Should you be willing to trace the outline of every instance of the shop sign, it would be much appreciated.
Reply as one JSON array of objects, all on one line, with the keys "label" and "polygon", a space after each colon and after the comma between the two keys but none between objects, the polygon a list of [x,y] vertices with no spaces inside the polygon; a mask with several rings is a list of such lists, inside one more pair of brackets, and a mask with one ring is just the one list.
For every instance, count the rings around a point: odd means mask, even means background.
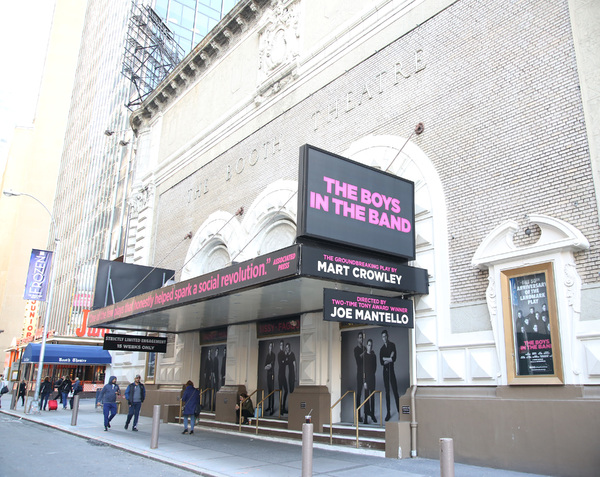
[{"label": "shop sign", "polygon": [[37,301],[33,300],[26,300],[24,323],[22,335],[22,339],[28,338],[32,338],[35,332],[35,328],[37,324],[38,312],[38,305]]},{"label": "shop sign", "polygon": [[384,326],[389,327],[393,326],[398,327],[413,328],[413,304],[411,300],[389,297],[363,294],[331,289],[324,289],[323,314],[325,320],[356,324]]},{"label": "shop sign", "polygon": [[413,182],[305,144],[301,149],[300,156],[297,235],[348,245],[355,249],[365,249],[401,257],[410,260],[415,259],[414,198],[414,186]]},{"label": "shop sign", "polygon": [[202,331],[200,334],[200,345],[207,345],[219,343],[227,342],[227,327],[222,327],[224,328],[220,328],[208,331]]},{"label": "shop sign", "polygon": [[146,352],[158,352],[162,353],[166,352],[167,346],[167,337],[145,336],[133,335],[115,334],[107,333],[104,337],[103,350],[110,350],[131,351]]},{"label": "shop sign", "polygon": [[260,339],[275,336],[290,334],[300,334],[300,320],[298,316],[294,318],[280,319],[261,321],[257,323],[257,337]]}]

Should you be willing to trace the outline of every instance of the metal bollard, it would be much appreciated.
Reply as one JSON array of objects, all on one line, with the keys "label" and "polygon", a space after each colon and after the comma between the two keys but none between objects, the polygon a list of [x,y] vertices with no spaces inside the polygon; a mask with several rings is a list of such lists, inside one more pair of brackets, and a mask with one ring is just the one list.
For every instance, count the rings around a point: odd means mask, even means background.
[{"label": "metal bollard", "polygon": [[77,422],[79,406],[80,395],[78,394],[73,397],[73,405],[71,422],[71,426],[76,426]]},{"label": "metal bollard", "polygon": [[155,450],[158,446],[159,431],[160,423],[160,415],[161,405],[154,405],[153,408],[152,432],[151,437],[151,441],[150,448]]},{"label": "metal bollard", "polygon": [[305,418],[306,422],[302,426],[302,477],[312,477],[313,473],[313,426],[310,415]]},{"label": "metal bollard", "polygon": [[453,438],[440,438],[440,463],[441,477],[454,477],[454,461]]}]

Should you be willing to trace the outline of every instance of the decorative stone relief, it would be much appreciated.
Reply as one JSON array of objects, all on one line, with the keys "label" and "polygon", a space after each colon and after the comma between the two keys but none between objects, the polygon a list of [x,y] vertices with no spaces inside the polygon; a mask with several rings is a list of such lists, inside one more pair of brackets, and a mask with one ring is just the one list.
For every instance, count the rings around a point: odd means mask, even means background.
[{"label": "decorative stone relief", "polygon": [[495,379],[497,371],[496,372],[497,365],[495,349],[489,348],[487,349],[478,349],[470,350],[469,355],[470,359],[469,362],[470,378],[479,380],[484,379],[491,380]]},{"label": "decorative stone relief", "polygon": [[130,212],[133,216],[138,215],[147,207],[153,202],[155,193],[155,188],[153,184],[148,184],[133,193],[130,199]]},{"label": "decorative stone relief", "polygon": [[460,350],[454,350],[450,351],[445,351],[441,353],[442,365],[442,376],[444,380],[454,380],[465,381],[466,377],[465,360],[464,351]]},{"label": "decorative stone relief", "polygon": [[596,341],[584,343],[587,372],[589,376],[596,377],[600,377],[600,342]]},{"label": "decorative stone relief", "polygon": [[296,77],[295,59],[299,56],[300,39],[299,26],[300,21],[299,6],[297,0],[276,0],[271,9],[267,10],[261,21],[264,25],[259,31],[259,57],[258,94],[255,103],[260,103],[265,99],[275,94]]},{"label": "decorative stone relief", "polygon": [[417,379],[420,381],[437,381],[437,358],[438,354],[436,350],[432,352],[424,352],[418,353],[416,358],[417,364]]}]

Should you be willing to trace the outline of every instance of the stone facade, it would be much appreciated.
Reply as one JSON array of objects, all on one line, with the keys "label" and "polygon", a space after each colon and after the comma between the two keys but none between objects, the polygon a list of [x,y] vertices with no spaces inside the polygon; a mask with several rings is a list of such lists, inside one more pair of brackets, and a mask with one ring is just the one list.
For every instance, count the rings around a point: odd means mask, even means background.
[{"label": "stone facade", "polygon": [[[175,269],[177,281],[289,245],[294,239],[299,146],[307,143],[415,181],[417,256],[413,264],[429,270],[430,294],[415,298],[416,320],[412,346],[412,384],[419,386],[416,408],[437,409],[431,416],[418,414],[423,436],[418,449],[422,455],[437,456],[436,440],[450,429],[462,448],[481,449],[480,454],[457,448],[458,459],[538,472],[574,468],[588,476],[592,458],[575,460],[567,452],[571,445],[589,449],[598,432],[587,427],[575,441],[561,438],[522,445],[511,462],[510,432],[522,439],[533,429],[510,428],[483,447],[469,428],[478,424],[475,416],[466,416],[452,428],[444,423],[445,410],[461,409],[461,400],[474,398],[488,420],[503,420],[492,413],[496,407],[520,417],[548,392],[555,404],[570,413],[575,400],[589,413],[600,406],[594,385],[600,383],[600,321],[592,304],[598,302],[600,234],[595,176],[596,149],[585,127],[596,118],[582,98],[577,40],[569,8],[582,12],[580,2],[530,0],[487,2],[464,0],[453,2],[349,2],[343,20],[323,31],[317,1],[241,2],[223,23],[223,34],[206,39],[131,119],[147,146],[137,158],[139,190],[156,190],[144,213],[146,233],[132,227],[130,241],[151,236],[132,256]],[[562,364],[559,387],[531,386],[525,391],[511,383],[503,307],[502,274],[511,269],[543,263],[553,263]],[[300,386],[327,386],[333,401],[339,398],[339,330],[312,314],[301,319]],[[256,386],[255,328],[237,324],[229,329],[226,385]],[[199,374],[199,341],[189,335],[177,337],[174,357],[159,363],[159,375],[165,384],[175,384]],[[553,410],[543,405],[548,415],[540,427],[551,435]],[[545,461],[535,463],[527,458],[542,447]],[[424,123],[424,133],[415,134],[416,124]],[[346,2],[334,2],[341,10]]]}]

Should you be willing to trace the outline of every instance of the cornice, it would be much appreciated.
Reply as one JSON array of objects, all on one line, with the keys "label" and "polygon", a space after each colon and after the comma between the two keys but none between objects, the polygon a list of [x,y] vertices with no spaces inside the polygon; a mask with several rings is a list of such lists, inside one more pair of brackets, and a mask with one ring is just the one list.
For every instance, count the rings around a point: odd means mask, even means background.
[{"label": "cornice", "polygon": [[145,123],[149,122],[158,113],[162,111],[204,74],[217,57],[221,56],[235,44],[241,40],[243,34],[256,22],[260,15],[270,4],[272,0],[241,0],[219,23],[175,68],[146,99],[138,109],[130,115],[130,124],[136,136]]}]

